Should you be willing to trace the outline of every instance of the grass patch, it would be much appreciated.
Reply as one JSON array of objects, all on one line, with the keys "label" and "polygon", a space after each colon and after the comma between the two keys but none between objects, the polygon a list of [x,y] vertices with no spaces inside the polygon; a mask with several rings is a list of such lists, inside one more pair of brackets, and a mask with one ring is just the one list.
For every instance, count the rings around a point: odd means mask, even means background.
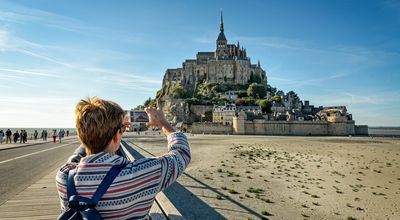
[{"label": "grass patch", "polygon": [[262,211],[261,214],[267,216],[275,216],[273,214],[267,211]]},{"label": "grass patch", "polygon": [[360,207],[357,207],[356,210],[360,211],[364,211],[364,209]]},{"label": "grass patch", "polygon": [[272,200],[259,197],[258,195],[257,198],[267,203],[273,204],[274,202]]},{"label": "grass patch", "polygon": [[250,187],[247,191],[251,193],[262,193],[265,191],[263,189]]},{"label": "grass patch", "polygon": [[232,194],[238,194],[240,193],[234,190],[235,189],[230,189],[228,192]]}]

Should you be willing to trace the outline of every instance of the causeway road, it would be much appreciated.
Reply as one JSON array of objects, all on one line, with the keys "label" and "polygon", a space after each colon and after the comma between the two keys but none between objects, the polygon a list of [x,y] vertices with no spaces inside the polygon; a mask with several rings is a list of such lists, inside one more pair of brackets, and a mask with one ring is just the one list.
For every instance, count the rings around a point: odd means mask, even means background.
[{"label": "causeway road", "polygon": [[4,143],[4,141],[0,150],[0,205],[18,193],[39,180],[50,173],[50,171],[55,170],[61,166],[79,145],[78,139],[75,137],[69,137],[62,140],[62,143],[46,142],[34,145],[35,141],[29,141],[30,143],[20,145],[6,148]]}]

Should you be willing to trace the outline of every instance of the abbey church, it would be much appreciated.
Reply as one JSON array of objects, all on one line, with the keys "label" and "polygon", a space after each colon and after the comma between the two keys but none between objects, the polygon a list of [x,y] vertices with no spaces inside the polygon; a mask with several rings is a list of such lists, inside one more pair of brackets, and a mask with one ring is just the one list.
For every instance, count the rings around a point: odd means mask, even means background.
[{"label": "abbey church", "polygon": [[246,49],[240,46],[239,42],[236,44],[228,44],[224,32],[224,28],[222,12],[221,11],[220,26],[220,32],[216,41],[216,50],[213,52],[198,52],[196,58],[186,60],[183,63],[181,68],[171,69],[167,69],[163,79],[163,88],[173,84],[180,84],[190,93],[194,92],[199,82],[206,81],[211,83],[228,84],[237,84],[242,85],[247,84],[251,76],[257,76],[262,80],[266,82],[267,80],[265,71],[261,68],[260,63],[256,64],[251,64],[251,60],[247,55]]}]

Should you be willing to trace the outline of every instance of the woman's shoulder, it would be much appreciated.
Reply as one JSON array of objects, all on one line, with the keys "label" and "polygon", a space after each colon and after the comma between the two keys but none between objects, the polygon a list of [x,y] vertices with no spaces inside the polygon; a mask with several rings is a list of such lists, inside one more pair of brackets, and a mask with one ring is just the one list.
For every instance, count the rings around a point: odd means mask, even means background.
[{"label": "woman's shoulder", "polygon": [[57,178],[66,179],[70,170],[76,168],[78,164],[76,163],[68,163],[64,165],[58,170],[57,174]]}]

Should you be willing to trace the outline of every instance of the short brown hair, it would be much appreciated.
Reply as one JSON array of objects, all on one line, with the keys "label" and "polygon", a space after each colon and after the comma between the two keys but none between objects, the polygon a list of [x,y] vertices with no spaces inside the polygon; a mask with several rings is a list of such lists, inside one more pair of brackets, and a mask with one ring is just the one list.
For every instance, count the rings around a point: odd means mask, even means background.
[{"label": "short brown hair", "polygon": [[83,144],[87,150],[89,154],[93,154],[98,153],[104,150],[108,145],[117,131],[121,128],[123,118],[125,113],[121,107],[117,103],[93,97],[94,98],[88,98],[85,100],[81,100],[77,105],[75,110],[76,116],[76,127],[78,136]]}]

